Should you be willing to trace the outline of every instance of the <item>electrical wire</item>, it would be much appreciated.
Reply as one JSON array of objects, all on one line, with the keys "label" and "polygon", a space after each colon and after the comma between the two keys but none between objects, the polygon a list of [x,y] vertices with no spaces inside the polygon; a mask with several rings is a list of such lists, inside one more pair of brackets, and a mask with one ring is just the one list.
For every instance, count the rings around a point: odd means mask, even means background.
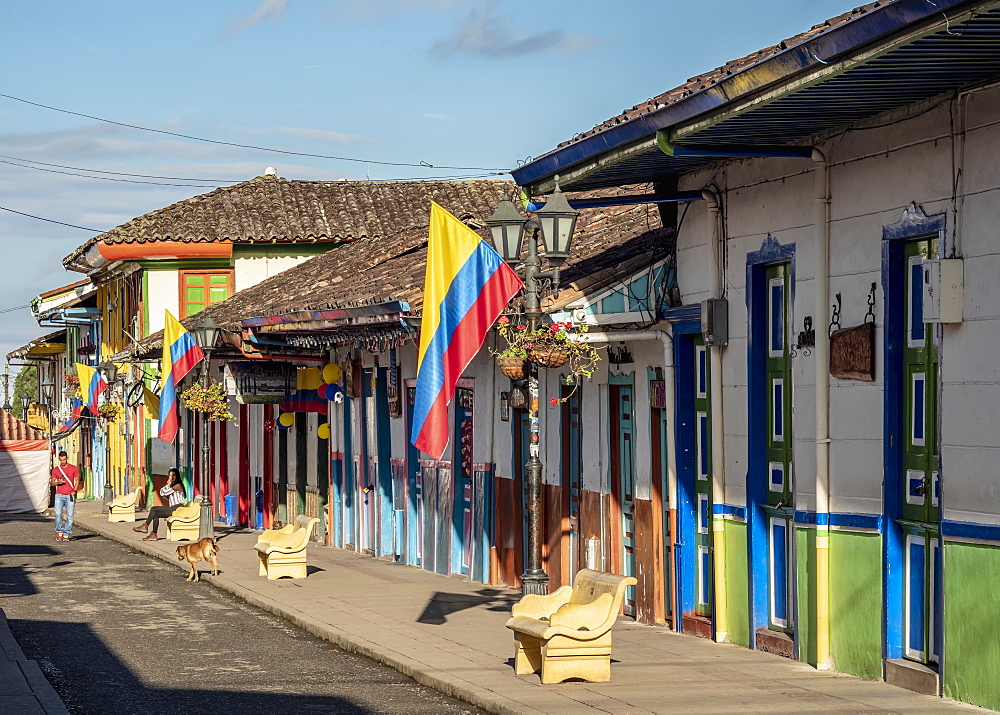
[{"label": "electrical wire", "polygon": [[74,111],[43,104],[6,94],[0,93],[0,97],[37,107],[113,125],[212,144],[289,155],[328,159],[386,166],[397,166],[420,167],[456,170],[499,171],[507,172],[507,168],[456,166],[439,166],[423,161],[416,163],[379,161],[366,159],[302,152],[217,140],[131,124],[107,119]]},{"label": "electrical wire", "polygon": [[30,308],[30,304],[23,304],[25,305],[16,306],[4,309],[0,309],[0,314],[12,312],[26,308]]},{"label": "electrical wire", "polygon": [[183,184],[118,178],[103,176],[94,176],[56,169],[52,169],[39,166],[33,166],[3,159],[0,159],[0,164],[4,164],[29,169],[40,171],[84,178],[126,183],[169,186],[197,188],[219,188],[214,185],[194,184]]},{"label": "electrical wire", "polygon": [[17,162],[23,162],[29,164],[37,164],[43,166],[102,174],[108,174],[118,176],[125,176],[142,178],[172,180],[181,181],[203,181],[224,184],[240,183],[244,179],[232,180],[226,180],[203,178],[175,177],[171,176],[147,175],[135,173],[101,170],[50,163],[10,156],[0,154],[0,159],[5,159]]},{"label": "electrical wire", "polygon": [[5,211],[26,217],[38,220],[52,223],[83,230],[100,234],[105,232],[100,230],[68,223],[56,220],[46,218],[0,206],[0,210]]}]

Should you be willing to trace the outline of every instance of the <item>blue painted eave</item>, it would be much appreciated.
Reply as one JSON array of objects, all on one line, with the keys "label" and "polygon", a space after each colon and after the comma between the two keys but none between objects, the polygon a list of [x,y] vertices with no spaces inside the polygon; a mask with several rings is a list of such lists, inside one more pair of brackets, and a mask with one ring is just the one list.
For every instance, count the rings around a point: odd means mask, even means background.
[{"label": "blue painted eave", "polygon": [[[758,62],[708,87],[661,108],[555,150],[511,172],[516,183],[521,186],[529,186],[580,164],[589,163],[606,153],[643,140],[652,139],[657,131],[690,122],[700,116],[734,103],[748,96],[839,59],[847,53],[853,52],[923,21],[946,17],[947,10],[964,9],[987,3],[959,0],[896,0]],[[564,188],[572,188],[572,182],[563,181]],[[738,85],[742,91],[733,91]]]}]

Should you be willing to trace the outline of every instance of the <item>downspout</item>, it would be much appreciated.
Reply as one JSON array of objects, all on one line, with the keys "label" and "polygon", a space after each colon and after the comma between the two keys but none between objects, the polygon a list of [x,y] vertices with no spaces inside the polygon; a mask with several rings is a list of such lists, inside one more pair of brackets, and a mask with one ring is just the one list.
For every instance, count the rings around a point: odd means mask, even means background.
[{"label": "downspout", "polygon": [[[816,330],[815,359],[816,381],[816,557],[817,561],[816,572],[816,668],[825,671],[830,668],[830,652],[829,533],[830,495],[830,413],[829,404],[830,382],[830,343],[828,330]],[[815,297],[815,314],[821,326],[829,304],[830,189],[828,161],[819,149],[813,148],[812,154],[815,170],[815,226],[816,230]]]},{"label": "downspout", "polygon": [[[670,332],[658,330],[646,330],[615,333],[599,332],[590,332],[577,336],[581,342],[609,342],[657,340],[661,341],[663,353],[664,381],[664,400],[670,419],[666,433],[667,469],[667,498],[669,502],[669,523],[670,529],[669,538],[673,539],[671,546],[671,553],[675,553],[677,536],[676,529],[676,506],[678,502],[677,483],[676,442],[673,426],[675,413],[675,371],[672,346],[674,338]],[[671,592],[671,601],[675,603],[674,610],[673,629],[679,632],[681,618],[676,606],[676,570],[675,563],[670,566],[671,581],[663,586]],[[668,535],[664,534],[665,540]]]},{"label": "downspout", "polygon": [[[712,386],[710,392],[712,445],[712,502],[713,506],[712,523],[713,546],[714,622],[716,642],[726,642],[728,638],[725,544],[725,524],[722,507],[725,502],[723,393],[722,384],[722,346],[712,346],[709,351]],[[712,229],[711,247],[713,256],[709,285],[710,298],[722,298],[722,279],[721,213],[718,195],[714,191],[707,189],[702,192],[708,208]]]}]

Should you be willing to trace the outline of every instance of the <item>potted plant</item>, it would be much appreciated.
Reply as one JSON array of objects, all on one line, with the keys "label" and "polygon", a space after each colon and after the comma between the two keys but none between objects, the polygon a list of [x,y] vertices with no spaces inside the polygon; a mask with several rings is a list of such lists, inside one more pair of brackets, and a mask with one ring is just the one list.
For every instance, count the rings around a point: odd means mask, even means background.
[{"label": "potted plant", "polygon": [[75,372],[68,372],[63,375],[64,386],[66,391],[74,395],[80,391],[80,384],[78,374]]},{"label": "potted plant", "polygon": [[122,403],[108,401],[98,406],[98,417],[108,422],[115,422],[124,414],[124,408]]},{"label": "potted plant", "polygon": [[[579,341],[578,337],[587,332],[589,326],[559,321],[529,331],[525,324],[512,324],[508,317],[502,316],[498,322],[497,330],[507,343],[507,347],[495,353],[502,372],[513,379],[525,379],[527,375],[527,365],[529,361],[540,367],[557,368],[567,366],[566,384],[579,384],[580,379],[592,377],[600,356],[597,348],[591,343]],[[556,400],[555,404],[563,400]]]},{"label": "potted plant", "polygon": [[212,383],[205,385],[196,381],[182,392],[181,399],[187,409],[204,413],[210,421],[229,421],[235,419],[229,410],[228,399],[222,385],[218,383]]}]

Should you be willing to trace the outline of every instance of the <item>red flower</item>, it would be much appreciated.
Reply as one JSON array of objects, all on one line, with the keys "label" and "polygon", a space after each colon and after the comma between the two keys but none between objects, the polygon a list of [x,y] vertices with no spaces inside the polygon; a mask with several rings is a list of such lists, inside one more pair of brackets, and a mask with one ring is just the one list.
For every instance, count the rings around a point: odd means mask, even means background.
[{"label": "red flower", "polygon": [[501,316],[498,322],[501,324],[508,324],[510,321],[508,317],[506,316]]},{"label": "red flower", "polygon": [[550,399],[550,404],[554,406],[559,404],[559,399],[554,397],[553,397],[551,398]]},{"label": "red flower", "polygon": [[519,330],[521,330],[523,331],[527,329],[527,326],[523,324],[521,324],[517,326],[518,331]]},{"label": "red flower", "polygon": [[552,333],[556,333],[560,331],[561,327],[561,323],[554,323],[549,326],[549,328]]}]

